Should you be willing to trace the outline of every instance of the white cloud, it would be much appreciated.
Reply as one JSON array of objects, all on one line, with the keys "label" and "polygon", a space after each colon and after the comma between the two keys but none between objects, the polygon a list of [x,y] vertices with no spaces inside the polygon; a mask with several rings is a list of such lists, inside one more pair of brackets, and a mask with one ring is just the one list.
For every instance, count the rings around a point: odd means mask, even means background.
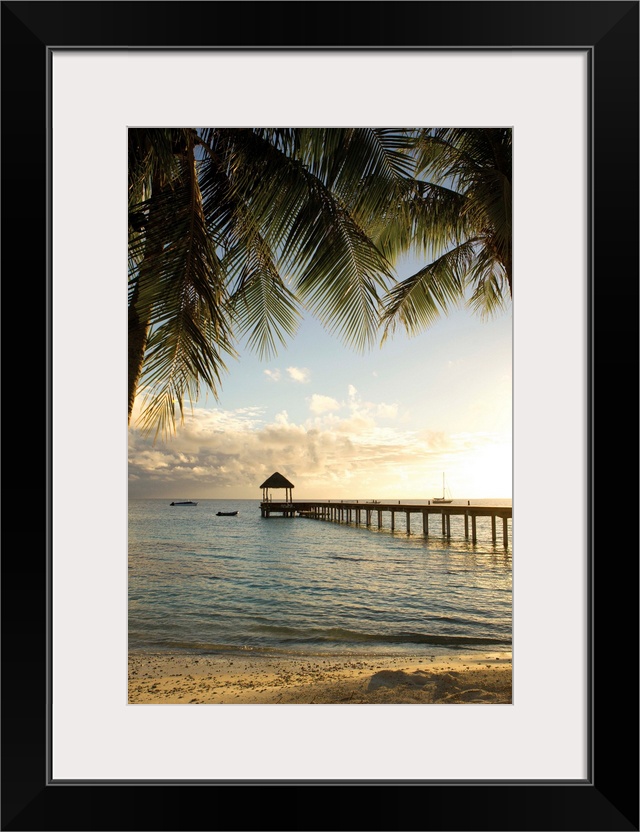
[{"label": "white cloud", "polygon": [[308,383],[310,376],[310,371],[306,368],[298,368],[293,366],[287,368],[287,372],[292,380],[301,383]]},{"label": "white cloud", "polygon": [[376,408],[377,415],[381,418],[391,419],[395,419],[398,414],[398,405],[394,403],[394,404],[379,403]]},{"label": "white cloud", "polygon": [[333,429],[339,432],[356,436],[367,434],[375,430],[375,420],[369,415],[363,412],[352,412],[348,418],[342,419],[336,421]]},{"label": "white cloud", "polygon": [[398,407],[397,403],[388,404],[384,402],[376,403],[362,401],[357,389],[354,385],[349,384],[348,389],[349,407],[353,416],[364,420],[371,421],[378,418],[389,419],[396,419],[398,416]]},{"label": "white cloud", "polygon": [[277,382],[281,377],[281,373],[279,369],[271,370],[265,368],[264,373],[270,380]]},{"label": "white cloud", "polygon": [[337,400],[317,395],[311,398],[317,414],[314,420],[303,424],[291,423],[287,410],[281,410],[269,424],[259,418],[261,409],[245,408],[242,412],[198,409],[188,416],[174,438],[155,445],[132,427],[129,433],[129,492],[131,497],[174,497],[187,494],[193,497],[219,496],[233,489],[242,489],[244,496],[252,497],[254,488],[258,499],[259,484],[277,469],[295,483],[301,496],[317,496],[321,489],[335,490],[336,486],[357,488],[358,478],[364,473],[373,480],[383,465],[412,462],[411,435],[395,436],[393,429],[377,427],[374,414],[351,413],[343,420],[336,411],[342,406]]},{"label": "white cloud", "polygon": [[307,400],[309,403],[309,408],[313,413],[320,414],[338,410],[340,409],[341,405],[337,400],[331,397],[319,394],[314,394]]},{"label": "white cloud", "polygon": [[442,470],[447,470],[449,479],[454,477],[456,459],[474,458],[483,452],[483,472],[500,439],[498,435],[471,432],[454,434],[425,430],[418,432],[401,428],[401,414],[397,405],[356,401],[357,390],[351,385],[349,408],[329,396],[315,394],[308,399],[311,417],[303,423],[291,422],[288,410],[282,409],[267,422],[262,408],[246,407],[232,411],[199,408],[187,416],[173,439],[155,444],[133,427],[129,430],[129,497],[196,498],[239,496],[260,499],[259,484],[275,471],[280,471],[296,485],[296,494],[300,499],[318,497],[381,497],[380,483],[384,483],[386,494],[405,496],[411,482],[417,496],[432,496],[439,483]]}]

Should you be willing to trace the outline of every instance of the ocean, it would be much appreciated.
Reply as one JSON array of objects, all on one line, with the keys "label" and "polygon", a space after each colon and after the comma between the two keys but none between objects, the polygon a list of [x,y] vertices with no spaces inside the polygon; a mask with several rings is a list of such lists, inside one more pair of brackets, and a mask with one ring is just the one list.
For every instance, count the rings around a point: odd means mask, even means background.
[{"label": "ocean", "polygon": [[[389,514],[384,514],[383,528],[371,527],[306,518],[261,517],[259,500],[199,500],[197,506],[170,506],[171,499],[130,500],[128,524],[128,631],[130,652],[232,653],[249,651],[291,656],[315,654],[400,656],[482,652],[511,653],[512,636],[512,520],[508,521],[508,546],[502,541],[502,522],[498,520],[498,541],[492,542],[490,518],[478,518],[476,544],[464,538],[463,518],[451,518],[451,539],[441,537],[439,520],[432,517],[429,537],[424,538],[419,516],[412,515],[411,534],[407,536],[403,513],[396,513],[395,531],[389,529]],[[510,500],[473,500],[472,505],[512,505]],[[217,511],[239,511],[237,516],[216,517]]]}]

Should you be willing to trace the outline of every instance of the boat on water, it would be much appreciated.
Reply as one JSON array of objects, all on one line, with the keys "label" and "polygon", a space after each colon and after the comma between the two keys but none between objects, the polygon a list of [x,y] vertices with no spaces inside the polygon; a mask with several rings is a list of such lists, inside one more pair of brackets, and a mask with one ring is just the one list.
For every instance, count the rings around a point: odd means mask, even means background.
[{"label": "boat on water", "polygon": [[236,516],[238,513],[238,511],[234,511],[226,512],[218,511],[215,516]]},{"label": "boat on water", "polygon": [[197,506],[199,502],[188,500],[185,500],[181,501],[172,501],[169,506]]},{"label": "boat on water", "polygon": [[445,475],[443,472],[443,477],[442,496],[432,498],[431,502],[435,504],[448,504],[453,502],[453,500],[447,496],[447,490],[445,480]]}]

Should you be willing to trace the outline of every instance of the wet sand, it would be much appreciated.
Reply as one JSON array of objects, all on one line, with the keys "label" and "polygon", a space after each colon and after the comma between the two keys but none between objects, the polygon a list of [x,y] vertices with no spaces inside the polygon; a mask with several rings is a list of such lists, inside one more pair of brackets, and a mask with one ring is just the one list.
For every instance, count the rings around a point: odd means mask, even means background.
[{"label": "wet sand", "polygon": [[295,657],[257,654],[208,654],[132,653],[129,658],[129,704],[512,704],[512,666],[510,653],[489,652],[450,656],[385,657],[308,655]]}]

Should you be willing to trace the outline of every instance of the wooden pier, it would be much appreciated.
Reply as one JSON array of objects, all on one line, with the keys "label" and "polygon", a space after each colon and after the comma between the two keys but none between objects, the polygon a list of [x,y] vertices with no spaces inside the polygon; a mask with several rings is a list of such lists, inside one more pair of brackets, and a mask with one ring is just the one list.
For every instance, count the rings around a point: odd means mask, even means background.
[{"label": "wooden pier", "polygon": [[285,517],[302,517],[362,525],[369,527],[375,525],[379,529],[383,528],[383,513],[390,513],[390,531],[396,531],[396,514],[404,515],[406,520],[406,533],[410,535],[412,515],[418,515],[422,535],[426,537],[434,533],[436,526],[443,538],[451,538],[451,518],[457,516],[464,518],[464,538],[477,542],[477,519],[487,517],[491,519],[491,536],[494,543],[497,541],[499,520],[502,527],[502,538],[505,549],[508,545],[508,520],[512,518],[512,506],[484,506],[441,504],[409,504],[381,502],[335,501],[277,501],[263,500],[260,505],[261,516],[266,518],[276,514]]}]

